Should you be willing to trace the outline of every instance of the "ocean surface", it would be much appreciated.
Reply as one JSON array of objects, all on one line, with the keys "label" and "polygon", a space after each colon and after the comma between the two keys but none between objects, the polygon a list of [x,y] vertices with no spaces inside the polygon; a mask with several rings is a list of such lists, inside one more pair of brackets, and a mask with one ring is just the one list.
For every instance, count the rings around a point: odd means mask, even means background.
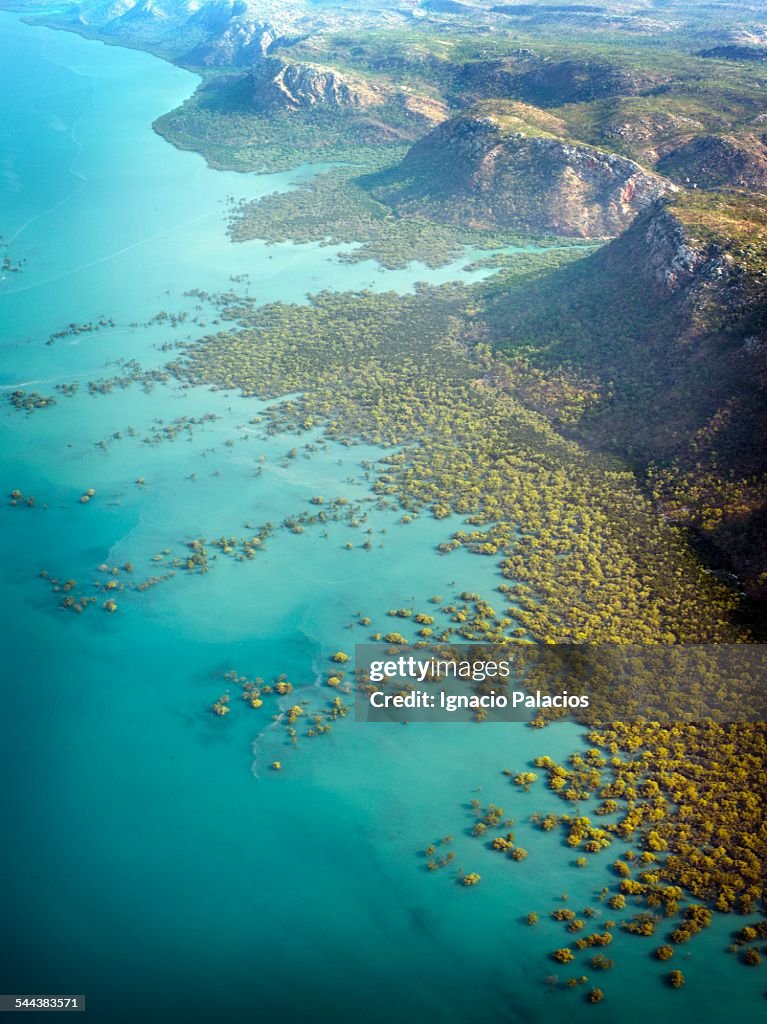
[{"label": "ocean surface", "polygon": [[[347,717],[327,735],[290,747],[267,713],[238,706],[223,720],[208,713],[229,669],[263,677],[286,671],[300,696],[323,702],[329,654],[369,637],[354,621],[359,611],[391,629],[385,610],[470,588],[492,600],[500,579],[490,561],[460,551],[444,559],[434,547],[455,526],[424,519],[402,527],[395,512],[369,510],[373,550],[344,522],[298,535],[278,531],[252,563],[220,558],[206,576],[180,574],[144,592],[120,591],[116,615],[102,612],[99,565],[134,563],[136,579],[163,572],[163,548],[178,554],[190,537],[243,534],[245,520],[257,524],[306,510],[313,493],[364,502],[368,494],[359,463],[383,453],[366,447],[303,449],[308,438],[264,437],[248,426],[263,404],[228,393],[161,385],[58,396],[55,386],[111,376],[125,359],[159,367],[171,357],[161,346],[203,333],[214,314],[187,291],[245,289],[259,301],[301,301],[320,288],[410,290],[418,280],[470,279],[460,269],[475,253],[447,268],[382,271],[374,263],[342,264],[332,246],[230,244],[225,231],[227,202],[287,188],[317,167],[269,177],[213,172],[197,154],[178,152],[151,131],[151,122],[191,94],[196,76],[147,55],[24,24],[14,14],[0,13],[0,236],[22,271],[0,279],[0,488],[35,495],[35,508],[0,501],[2,638],[0,992],[85,993],[90,1020],[101,1022],[207,1021],[542,1022],[563,1015],[572,1020],[735,1020],[763,1007],[764,971],[744,969],[722,953],[738,920],[720,921],[675,955],[688,980],[684,991],[671,991],[650,952],[661,940],[617,935],[608,953],[617,966],[603,977],[580,961],[564,969],[545,957],[569,937],[549,915],[567,891],[573,910],[595,903],[618,847],[579,870],[559,837],[532,829],[530,813],[566,810],[541,784],[521,794],[500,772],[525,769],[540,752],[563,758],[586,743],[580,729],[564,724],[540,734],[521,725],[362,725]],[[469,799],[503,805],[529,858],[512,863],[470,836]],[[421,850],[451,832],[457,865],[483,876],[476,889],[463,889],[451,868],[430,874]],[[62,597],[40,573],[77,580],[77,594],[98,594],[98,603],[80,616],[59,609]],[[599,1007],[551,981],[585,973],[607,993]],[[16,388],[57,396],[57,404],[28,416],[6,400]],[[160,423],[212,413],[218,416],[159,444],[146,443]],[[116,325],[46,340],[65,327],[103,319]],[[207,320],[207,324],[152,322],[161,309]],[[542,918],[536,927],[523,922],[532,909]]]}]

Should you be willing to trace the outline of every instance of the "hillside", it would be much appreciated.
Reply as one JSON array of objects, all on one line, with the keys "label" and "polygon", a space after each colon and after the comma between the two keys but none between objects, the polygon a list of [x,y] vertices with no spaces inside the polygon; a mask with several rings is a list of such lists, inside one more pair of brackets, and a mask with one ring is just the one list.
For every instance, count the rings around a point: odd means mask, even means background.
[{"label": "hillside", "polygon": [[386,100],[383,92],[360,78],[343,74],[331,68],[314,65],[288,62],[275,58],[266,58],[255,63],[251,76],[253,91],[252,97],[254,109],[263,112],[273,108],[294,110],[322,105],[340,108],[348,107],[364,109],[382,104]]},{"label": "hillside", "polygon": [[671,80],[671,75],[642,69],[634,69],[602,59],[591,59],[587,57],[558,59],[523,50],[512,56],[490,61],[471,61],[463,66],[456,77],[456,86],[461,95],[471,101],[481,99],[515,99],[545,107],[558,107],[566,103],[578,103],[620,96],[644,95],[659,89]]},{"label": "hillside", "polygon": [[683,185],[707,189],[728,186],[734,186],[763,191],[767,188],[767,147],[759,137],[714,136],[704,135],[695,137],[664,155],[656,164],[657,170]]},{"label": "hillside", "polygon": [[399,166],[370,180],[373,195],[402,214],[417,214],[472,227],[501,227],[587,238],[612,237],[626,228],[637,214],[659,197],[675,190],[671,183],[627,158],[567,139],[557,119],[513,103],[497,114],[498,106],[485,113],[481,107],[442,124],[413,146]]},{"label": "hillside", "polygon": [[658,203],[638,217],[626,233],[596,253],[568,267],[519,284],[496,281],[487,287],[487,321],[500,348],[514,360],[522,356],[548,373],[588,382],[597,398],[573,428],[580,440],[628,458],[641,474],[667,516],[696,530],[722,563],[739,573],[753,596],[767,596],[767,380],[767,201],[736,192],[684,192]]}]

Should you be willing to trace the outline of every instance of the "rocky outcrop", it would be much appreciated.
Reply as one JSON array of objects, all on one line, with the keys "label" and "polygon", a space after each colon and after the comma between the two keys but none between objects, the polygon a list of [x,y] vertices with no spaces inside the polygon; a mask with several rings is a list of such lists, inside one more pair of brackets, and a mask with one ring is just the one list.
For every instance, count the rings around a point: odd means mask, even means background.
[{"label": "rocky outcrop", "polygon": [[116,15],[115,20],[109,21],[102,30],[108,35],[113,28],[118,32],[130,31],[132,27],[139,27],[143,23],[151,25],[167,21],[170,17],[163,7],[151,0],[141,0],[124,8],[121,4],[115,7]]},{"label": "rocky outcrop", "polygon": [[292,62],[268,56],[256,62],[250,76],[252,104],[257,111],[330,109],[360,113],[389,104],[391,109],[399,108],[407,119],[401,124],[388,124],[378,112],[368,125],[360,124],[361,141],[368,142],[390,138],[411,141],[423,132],[444,121],[448,115],[446,104],[440,99],[403,89],[387,88],[372,84],[359,77],[340,72],[333,68],[305,62]]},{"label": "rocky outcrop", "polygon": [[278,31],[270,24],[238,19],[234,21],[216,38],[192,50],[185,58],[185,63],[201,67],[249,67],[267,54],[272,46],[280,39]]},{"label": "rocky outcrop", "polygon": [[762,61],[767,60],[767,32],[761,29],[751,29],[740,27],[726,32],[723,40],[716,45],[700,51],[698,55],[702,57],[740,61]]},{"label": "rocky outcrop", "polygon": [[643,296],[655,294],[648,302],[656,312],[655,322],[642,327],[616,353],[616,375],[629,365],[629,387],[637,386],[637,408],[628,400],[621,418],[606,410],[599,430],[624,431],[623,444],[627,450],[643,450],[659,467],[656,497],[667,516],[700,532],[719,560],[737,572],[751,596],[767,599],[767,452],[763,440],[767,423],[767,299],[764,286],[764,247],[758,239],[715,234],[709,224],[720,222],[732,226],[722,215],[737,212],[723,192],[719,217],[706,219],[705,214],[715,200],[712,194],[686,193],[641,215],[625,235],[605,247],[603,267],[608,280],[632,274],[632,287]]},{"label": "rocky outcrop", "polygon": [[730,186],[763,190],[767,187],[767,148],[760,139],[753,137],[744,137],[702,135],[692,139],[668,153],[657,163],[657,170],[685,187],[716,188]]},{"label": "rocky outcrop", "polygon": [[447,106],[442,100],[421,94],[400,92],[396,96],[397,100],[404,108],[410,117],[427,125],[434,126],[445,121],[449,116]]},{"label": "rocky outcrop", "polygon": [[511,283],[498,293],[487,319],[510,350],[520,343],[547,367],[559,364],[586,379],[607,383],[601,399],[576,423],[574,434],[590,447],[626,458],[652,486],[653,497],[665,516],[696,531],[718,564],[737,572],[751,594],[767,599],[767,344],[767,249],[761,227],[767,222],[767,200],[746,192],[739,194],[682,190],[643,211],[623,234],[590,255],[539,279]]},{"label": "rocky outcrop", "polygon": [[444,123],[414,145],[397,169],[373,185],[375,197],[405,213],[417,213],[473,227],[500,227],[586,238],[611,237],[623,231],[640,211],[676,188],[669,181],[645,170],[631,160],[539,131],[505,131],[493,117],[464,116]]},{"label": "rocky outcrop", "polygon": [[678,209],[673,198],[652,205],[637,218],[627,232],[604,249],[601,254],[606,275],[624,277],[630,272],[633,286],[655,295],[653,301],[658,311],[658,322],[671,315],[675,324],[674,333],[690,342],[696,337],[709,334],[723,326],[733,327],[753,304],[751,280],[724,244],[688,224],[684,209]]},{"label": "rocky outcrop", "polygon": [[[624,263],[628,254],[625,250],[632,250],[630,257],[637,271],[641,271],[659,291],[671,295],[691,284],[712,259],[712,254],[708,248],[692,241],[687,235],[680,221],[663,206],[658,206],[647,213],[635,223],[630,235],[617,244],[615,248],[624,250],[616,258]],[[716,253],[716,259],[722,254]]]},{"label": "rocky outcrop", "polygon": [[720,223],[728,230],[752,231],[744,224],[734,229],[733,207],[727,208],[726,203],[748,202],[744,192],[739,199],[730,193],[680,192],[668,199],[659,201],[637,218],[628,231],[605,247],[600,254],[606,275],[625,277],[630,269],[633,285],[654,292],[659,320],[668,313],[675,318],[675,333],[689,345],[720,333],[743,339],[750,331],[767,329],[767,294],[764,287],[764,249],[761,243],[745,242],[746,234],[738,242],[713,226]]},{"label": "rocky outcrop", "polygon": [[340,73],[334,69],[306,63],[289,63],[277,58],[266,58],[256,65],[252,73],[252,99],[255,109],[262,111],[273,109],[304,109],[322,106],[340,108],[366,109],[384,103],[385,97],[382,91],[359,78]]}]

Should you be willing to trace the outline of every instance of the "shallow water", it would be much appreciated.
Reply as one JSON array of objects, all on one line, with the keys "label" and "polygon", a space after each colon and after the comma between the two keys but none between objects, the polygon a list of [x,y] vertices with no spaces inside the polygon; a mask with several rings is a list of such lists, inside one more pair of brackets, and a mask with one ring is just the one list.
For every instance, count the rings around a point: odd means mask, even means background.
[{"label": "shallow water", "polygon": [[[0,964],[0,991],[85,992],[94,1021],[322,1020],[545,1021],[556,1015],[637,1022],[653,1015],[723,1020],[760,1008],[765,972],[740,968],[718,952],[727,941],[727,922],[719,922],[682,953],[686,990],[669,991],[649,953],[657,942],[618,935],[610,951],[617,968],[600,983],[608,996],[598,1008],[545,984],[546,976],[580,974],[548,963],[544,954],[567,941],[562,925],[544,919],[565,889],[574,908],[586,906],[609,879],[596,859],[580,872],[570,850],[525,822],[532,810],[562,810],[561,802],[541,788],[521,795],[499,773],[544,752],[562,757],[583,743],[579,730],[565,724],[542,735],[518,725],[364,726],[345,719],[329,735],[289,748],[267,714],[236,707],[227,720],[216,720],[206,710],[224,688],[220,673],[230,668],[266,676],[283,671],[311,696],[330,652],[368,638],[361,628],[346,630],[358,610],[386,626],[385,609],[468,588],[491,597],[499,579],[491,562],[460,552],[443,559],[434,549],[450,527],[425,518],[403,527],[392,512],[370,510],[374,550],[362,551],[360,531],[339,522],[301,536],[279,531],[252,563],[220,559],[206,577],[181,575],[142,594],[118,593],[119,613],[66,614],[39,571],[77,579],[84,593],[93,593],[99,564],[135,563],[137,578],[157,571],[152,555],[199,535],[242,534],[245,519],[257,524],[304,510],[311,494],[366,499],[358,463],[381,452],[333,445],[284,462],[293,437],[265,439],[246,426],[261,404],[230,394],[158,385],[148,394],[137,386],[95,398],[82,391],[31,417],[1,406],[2,487],[36,494],[34,510],[0,504],[0,530],[11,541],[0,564],[4,624],[2,917],[5,942]],[[151,131],[151,121],[190,94],[195,76],[146,55],[24,25],[13,15],[0,13],[0,85],[7,109],[3,120],[0,231],[24,271],[1,281],[0,385],[51,392],[55,383],[109,374],[117,358],[158,366],[166,357],[156,346],[195,334],[193,326],[130,328],[166,308],[211,318],[185,290],[225,291],[243,273],[257,299],[301,301],[319,288],[412,288],[416,280],[450,281],[461,266],[384,272],[372,264],[340,264],[332,247],[229,243],[224,228],[227,196],[255,198],[314,171],[259,177],[212,172],[196,154],[177,152]],[[524,863],[510,863],[468,836],[471,797],[503,804],[530,856]],[[447,831],[455,836],[456,865],[482,873],[481,886],[465,891],[448,870],[431,875],[418,851]],[[143,442],[155,419],[210,413],[221,417],[159,446]],[[52,331],[112,316],[118,326],[44,344]],[[138,435],[96,445],[132,425]],[[532,909],[542,914],[535,929],[520,921]],[[285,766],[280,776],[264,769],[277,756]],[[77,499],[90,486],[97,494],[87,506]]]}]

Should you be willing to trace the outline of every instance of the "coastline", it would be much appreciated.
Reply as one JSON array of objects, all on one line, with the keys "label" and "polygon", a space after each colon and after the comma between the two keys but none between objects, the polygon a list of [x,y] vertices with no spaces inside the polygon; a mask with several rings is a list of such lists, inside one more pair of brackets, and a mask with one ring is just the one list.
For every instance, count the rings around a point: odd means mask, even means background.
[{"label": "coastline", "polygon": [[[42,839],[28,851],[28,831],[9,829],[11,867],[51,896],[24,924],[22,895],[11,894],[19,939],[10,965],[26,983],[40,965],[40,934],[50,943],[49,984],[59,984],[76,966],[103,1008],[151,1021],[137,991],[119,1008],[109,996],[139,975],[158,999],[156,1020],[176,1011],[167,983],[216,975],[198,996],[207,1008],[245,1021],[256,1004],[264,1014],[304,1014],[320,1000],[334,1011],[388,1022],[393,975],[418,979],[398,995],[401,1020],[414,1020],[438,1009],[447,1021],[467,1019],[479,1002],[493,1015],[507,1014],[510,1001],[531,1021],[549,1020],[553,1009],[587,1021],[595,1011],[571,991],[548,954],[571,938],[553,912],[563,908],[562,888],[580,913],[604,881],[616,887],[606,862],[576,867],[565,837],[545,837],[531,813],[566,815],[569,805],[541,782],[527,794],[501,773],[526,768],[545,751],[563,764],[588,748],[583,729],[483,733],[484,725],[467,725],[457,757],[455,735],[414,725],[376,738],[349,725],[293,749],[276,734],[258,747],[259,765],[281,757],[287,771],[253,780],[246,768],[259,727],[246,706],[219,722],[208,711],[227,671],[292,675],[300,699],[334,694],[318,684],[328,673],[329,642],[363,636],[355,612],[375,612],[376,626],[405,600],[430,613],[429,593],[444,588],[447,602],[465,603],[449,587],[458,578],[485,594],[504,581],[493,562],[458,549],[445,562],[436,545],[451,529],[425,513],[408,524],[363,503],[371,487],[359,466],[394,450],[324,441],[321,434],[265,433],[261,424],[241,428],[276,404],[235,390],[157,386],[146,395],[139,384],[101,396],[81,395],[29,418],[4,410],[4,429],[20,439],[7,477],[50,509],[2,509],[19,543],[2,585],[20,624],[12,643],[9,701],[22,743],[5,752],[10,766],[23,765],[10,820],[21,824],[33,805],[57,839],[51,858]],[[97,315],[81,298],[91,290],[122,307],[123,325],[138,296],[141,322],[165,305],[166,276],[174,270],[172,304],[191,315],[178,332],[166,322],[41,349],[34,358],[78,373],[129,356],[158,359],[157,345],[237,328],[180,294],[184,286],[230,288],[250,258],[257,301],[293,310],[306,299],[305,274],[342,287],[352,272],[319,247],[231,247],[220,224],[204,233],[190,231],[141,262],[120,264],[60,307]],[[115,616],[69,618],[36,575],[43,554],[53,573],[105,585],[96,565],[123,566],[129,560],[149,572],[170,538],[241,537],[244,519],[260,522],[317,509],[311,497],[346,495],[376,531],[376,548],[363,553],[361,530],[340,519],[327,525],[330,539],[276,532],[251,566],[222,556],[205,580],[186,575],[140,599],[127,588]],[[686,993],[668,992],[647,943],[616,928],[614,974],[605,976],[606,1004],[628,1024],[645,1020],[650,1001],[659,1014],[710,1012],[711,1003],[747,1014],[757,1003],[760,979],[720,953],[738,920],[717,915],[712,927],[678,955],[689,981]],[[528,864],[512,863],[471,834],[475,821],[469,806],[477,789],[519,818],[517,845],[531,852]],[[430,872],[422,849],[449,830],[455,833],[460,868],[481,873],[482,883],[467,893],[454,874]],[[153,431],[210,411],[221,418],[157,442]],[[258,969],[243,983],[242,954],[256,949]],[[44,638],[33,687],[21,685]],[[199,255],[184,274],[176,269],[186,248]],[[198,1012],[194,990],[180,998],[188,1013]],[[257,453],[268,456],[262,477],[252,474]],[[574,807],[591,813],[598,799],[586,796]],[[372,965],[369,948],[386,950],[384,961]],[[525,923],[529,911],[541,911],[540,928]],[[527,952],[509,962],[509,940]],[[86,506],[78,498],[90,484],[97,492]],[[416,270],[380,281],[419,280]],[[356,285],[366,285],[370,267],[356,270]],[[212,224],[216,205],[195,211]],[[629,850],[619,837],[608,860]],[[242,263],[217,267],[239,250]],[[338,989],[340,967],[354,980]],[[121,199],[116,190],[101,216]]]}]

